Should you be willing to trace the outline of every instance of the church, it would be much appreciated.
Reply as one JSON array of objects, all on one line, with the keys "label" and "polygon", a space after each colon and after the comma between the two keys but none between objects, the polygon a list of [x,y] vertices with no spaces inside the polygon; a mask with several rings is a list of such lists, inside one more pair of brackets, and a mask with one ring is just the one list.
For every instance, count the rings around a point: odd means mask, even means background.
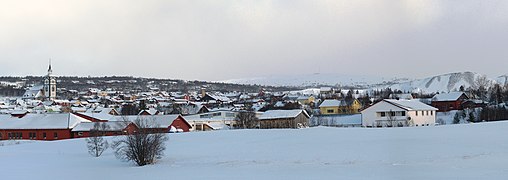
[{"label": "church", "polygon": [[56,78],[53,74],[52,67],[50,61],[48,69],[47,74],[44,78],[42,85],[35,85],[27,90],[26,91],[23,96],[24,99],[30,99],[51,100],[55,100],[57,96],[57,83]]}]

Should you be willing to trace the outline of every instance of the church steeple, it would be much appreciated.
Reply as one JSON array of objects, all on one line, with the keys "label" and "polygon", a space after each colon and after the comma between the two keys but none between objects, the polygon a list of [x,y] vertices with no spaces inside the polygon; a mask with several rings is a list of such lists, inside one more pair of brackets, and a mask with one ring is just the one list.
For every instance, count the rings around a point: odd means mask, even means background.
[{"label": "church steeple", "polygon": [[56,77],[52,75],[52,72],[51,59],[49,59],[48,73],[44,81],[44,90],[46,98],[50,100],[54,100],[56,97],[57,96],[56,91],[57,91],[56,86],[57,86]]},{"label": "church steeple", "polygon": [[49,59],[49,64],[48,71],[48,75],[49,77],[52,73],[51,60],[52,59]]}]

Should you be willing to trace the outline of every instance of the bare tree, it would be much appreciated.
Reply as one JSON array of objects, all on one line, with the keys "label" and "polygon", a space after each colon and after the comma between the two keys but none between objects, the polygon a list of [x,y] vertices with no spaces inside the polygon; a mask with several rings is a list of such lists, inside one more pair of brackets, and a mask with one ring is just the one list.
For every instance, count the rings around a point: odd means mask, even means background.
[{"label": "bare tree", "polygon": [[103,137],[109,128],[106,123],[102,123],[96,122],[93,127],[90,131],[90,136],[86,139],[88,151],[91,156],[98,157],[102,155],[102,154],[109,146],[108,142]]},{"label": "bare tree", "polygon": [[258,122],[258,118],[256,116],[255,112],[251,111],[240,111],[235,118],[238,124],[237,126],[240,128],[246,129],[249,128],[254,128],[256,127]]},{"label": "bare tree", "polygon": [[397,122],[397,120],[395,116],[395,112],[391,110],[388,112],[387,113],[386,118],[387,116],[386,126],[389,127],[393,127],[397,126],[396,120]]},{"label": "bare tree", "polygon": [[117,158],[122,159],[127,161],[131,161],[135,162],[139,166],[143,166],[148,164],[152,164],[156,163],[156,160],[164,157],[165,143],[169,138],[157,128],[159,126],[149,119],[141,119],[139,116],[134,122],[139,128],[138,130],[131,134],[115,142],[113,146],[115,149],[115,154]]}]

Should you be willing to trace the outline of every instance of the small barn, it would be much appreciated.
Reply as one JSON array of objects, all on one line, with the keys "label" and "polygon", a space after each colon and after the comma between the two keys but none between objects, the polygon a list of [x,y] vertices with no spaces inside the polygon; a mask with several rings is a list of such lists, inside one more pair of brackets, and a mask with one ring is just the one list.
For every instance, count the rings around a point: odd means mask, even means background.
[{"label": "small barn", "polygon": [[438,108],[439,113],[440,112],[445,112],[453,110],[463,110],[462,103],[468,100],[469,99],[467,95],[463,92],[452,92],[448,93],[443,93],[435,95],[432,99],[431,105],[434,107]]},{"label": "small barn", "polygon": [[263,129],[282,128],[304,128],[309,126],[309,122],[310,116],[305,110],[298,109],[296,110],[270,110],[265,112],[258,117],[259,121],[259,128]]}]

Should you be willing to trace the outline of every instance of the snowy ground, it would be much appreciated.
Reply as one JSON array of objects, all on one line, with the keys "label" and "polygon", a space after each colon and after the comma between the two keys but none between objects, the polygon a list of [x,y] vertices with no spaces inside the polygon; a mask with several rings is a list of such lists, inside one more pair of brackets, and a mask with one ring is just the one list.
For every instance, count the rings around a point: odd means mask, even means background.
[{"label": "snowy ground", "polygon": [[430,127],[389,128],[370,129],[362,128],[328,128],[322,127],[294,130],[241,130],[171,134],[166,155],[158,164],[141,167],[117,160],[109,149],[101,158],[94,158],[87,154],[84,139],[47,142],[24,143],[5,146],[0,146],[1,179],[206,179],[419,179],[506,179],[508,175],[508,140],[505,136],[508,129],[508,122],[495,122],[497,123],[466,124]]}]

